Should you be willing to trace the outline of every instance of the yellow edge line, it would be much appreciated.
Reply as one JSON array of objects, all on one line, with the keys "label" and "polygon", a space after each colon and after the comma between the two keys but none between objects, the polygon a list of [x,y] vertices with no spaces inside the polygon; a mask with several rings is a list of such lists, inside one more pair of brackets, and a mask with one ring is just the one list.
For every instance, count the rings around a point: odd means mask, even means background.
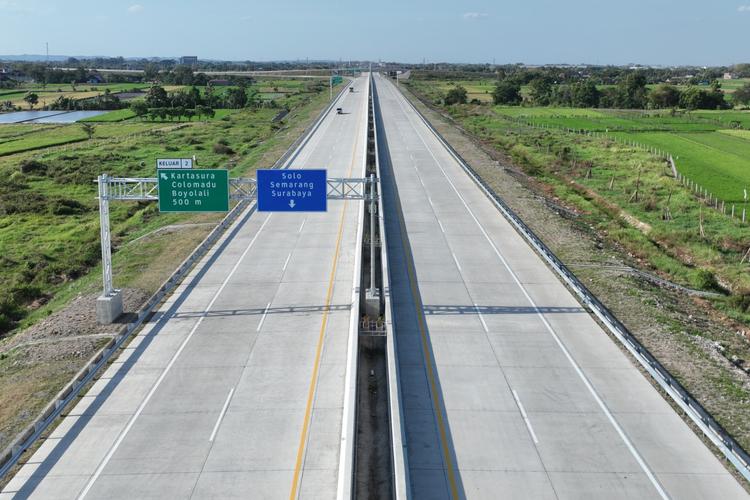
[{"label": "yellow edge line", "polygon": [[411,251],[407,243],[408,240],[405,221],[403,217],[401,205],[399,200],[397,213],[401,227],[401,243],[405,254],[410,287],[414,302],[415,311],[417,316],[430,389],[438,425],[440,440],[447,472],[448,480],[452,498],[458,499],[459,495],[456,480],[453,461],[448,446],[448,441],[445,423],[447,416],[443,415],[440,395],[436,385],[433,363],[430,353],[423,307],[416,285],[417,280]]},{"label": "yellow edge line", "polygon": [[427,337],[423,307],[416,286],[416,273],[412,260],[412,254],[406,243],[405,221],[399,209],[398,214],[401,223],[402,247],[406,255],[407,269],[409,280],[419,327],[430,390],[437,419],[440,438],[452,498],[459,498],[454,469],[453,461],[447,444],[448,440],[443,413],[441,409],[441,399],[437,387],[432,359],[430,355],[429,342]]},{"label": "yellow edge line", "polygon": [[[305,451],[311,416],[312,407],[316,390],[322,350],[328,318],[333,289],[343,232],[348,201],[345,199],[340,221],[336,246],[330,276],[323,317],[316,349],[316,354],[311,377],[303,425],[301,432],[289,500],[295,500],[298,494],[298,490],[302,463]],[[360,143],[361,120],[357,130],[355,146],[352,153],[352,159],[347,177],[351,177],[357,150]]]}]

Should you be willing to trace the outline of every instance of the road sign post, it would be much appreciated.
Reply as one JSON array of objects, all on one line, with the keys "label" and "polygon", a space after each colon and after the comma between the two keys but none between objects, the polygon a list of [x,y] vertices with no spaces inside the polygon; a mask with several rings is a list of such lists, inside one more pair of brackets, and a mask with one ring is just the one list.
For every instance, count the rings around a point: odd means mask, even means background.
[{"label": "road sign post", "polygon": [[159,201],[159,212],[227,212],[229,208],[229,186],[228,171],[221,169],[158,169]]},{"label": "road sign post", "polygon": [[327,171],[322,169],[272,170],[257,170],[257,189],[258,211],[265,212],[325,212],[327,208]]}]

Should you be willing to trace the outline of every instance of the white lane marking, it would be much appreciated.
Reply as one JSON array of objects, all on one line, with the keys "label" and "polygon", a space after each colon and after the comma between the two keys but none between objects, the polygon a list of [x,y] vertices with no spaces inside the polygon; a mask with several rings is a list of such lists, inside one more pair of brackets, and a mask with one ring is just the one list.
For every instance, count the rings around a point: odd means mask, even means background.
[{"label": "white lane marking", "polygon": [[474,304],[474,308],[479,318],[485,332],[488,333],[490,332],[477,304]]},{"label": "white lane marking", "polygon": [[305,217],[302,222],[298,230],[298,233],[301,233],[304,226],[306,222],[307,218]]},{"label": "white lane marking", "polygon": [[132,428],[138,418],[163,381],[202,322],[206,318],[208,313],[236,271],[270,219],[272,215],[271,213],[265,220],[255,235],[241,255],[215,294],[205,310],[172,357],[167,365],[148,393],[117,438],[77,498],[79,500],[84,499],[125,438]]},{"label": "white lane marking", "polygon": [[224,416],[225,415],[234,392],[235,388],[233,386],[230,390],[225,402],[219,415],[211,434],[209,438],[209,442],[213,442],[217,433]]},{"label": "white lane marking", "polygon": [[441,232],[445,233],[445,230],[440,220],[438,220],[438,223],[440,227],[441,231]]},{"label": "white lane marking", "polygon": [[290,252],[283,266],[282,271],[285,271],[289,262],[293,252]]},{"label": "white lane marking", "polygon": [[411,123],[417,136],[428,151],[450,185],[498,257],[539,317],[590,393],[611,424],[627,447],[663,500],[670,500],[668,495],[615,418],[574,359],[546,319],[540,310],[498,249],[463,197],[450,179],[431,149],[427,145],[422,135],[409,116],[400,99],[398,99],[399,105]]},{"label": "white lane marking", "polygon": [[428,200],[429,204],[433,207],[434,210],[434,206],[432,200],[430,196],[428,196]]},{"label": "white lane marking", "polygon": [[513,395],[516,402],[529,432],[535,444],[538,444],[539,442],[530,421],[524,408],[516,391],[512,390]]},{"label": "white lane marking", "polygon": [[456,265],[460,273],[461,270],[462,271],[460,264],[454,253],[451,250],[452,259],[453,257],[454,262]]},{"label": "white lane marking", "polygon": [[261,329],[267,314],[270,307],[271,303],[269,302],[266,307],[264,311],[260,321],[257,327],[256,331],[260,331]]}]

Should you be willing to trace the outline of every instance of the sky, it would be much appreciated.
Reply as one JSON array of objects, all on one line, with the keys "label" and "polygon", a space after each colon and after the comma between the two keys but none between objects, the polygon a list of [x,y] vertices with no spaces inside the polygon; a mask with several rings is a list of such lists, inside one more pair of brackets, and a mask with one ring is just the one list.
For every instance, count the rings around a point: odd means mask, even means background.
[{"label": "sky", "polygon": [[196,55],[202,59],[270,61],[304,59],[482,63],[573,64],[725,65],[750,61],[750,0],[630,0],[617,2],[602,0],[459,0],[380,0],[367,2],[332,0],[243,0],[0,0],[0,55],[43,54],[48,41],[51,54],[80,56],[169,57]]}]

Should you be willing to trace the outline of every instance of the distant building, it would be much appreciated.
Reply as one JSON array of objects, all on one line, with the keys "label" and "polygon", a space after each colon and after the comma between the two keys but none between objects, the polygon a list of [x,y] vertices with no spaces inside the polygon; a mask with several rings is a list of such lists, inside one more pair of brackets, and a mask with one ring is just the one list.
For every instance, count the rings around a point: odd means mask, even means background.
[{"label": "distant building", "polygon": [[725,80],[729,80],[736,79],[737,77],[737,75],[733,73],[727,72],[726,71],[723,75],[723,79]]},{"label": "distant building", "polygon": [[209,81],[208,80],[208,84],[212,86],[231,86],[232,84],[233,83],[228,80],[224,79],[213,79]]},{"label": "distant building", "polygon": [[104,79],[101,75],[97,74],[93,74],[88,78],[87,83],[90,84],[99,84],[106,83]]},{"label": "distant building", "polygon": [[198,62],[198,57],[196,56],[184,56],[180,57],[179,62],[182,65],[196,65]]}]

